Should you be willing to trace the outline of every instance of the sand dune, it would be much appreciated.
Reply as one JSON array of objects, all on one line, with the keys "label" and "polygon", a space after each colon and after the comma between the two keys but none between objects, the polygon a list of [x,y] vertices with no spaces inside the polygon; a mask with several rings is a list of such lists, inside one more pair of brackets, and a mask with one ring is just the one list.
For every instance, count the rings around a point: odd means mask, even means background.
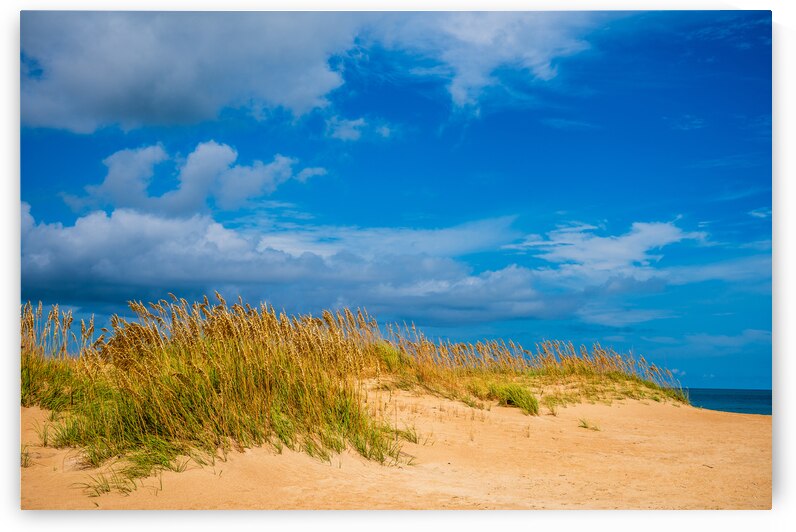
[{"label": "sand dune", "polygon": [[[403,450],[412,457],[411,465],[385,466],[366,461],[351,451],[332,458],[331,464],[288,449],[281,453],[266,447],[230,454],[209,467],[190,464],[184,473],[166,472],[142,481],[137,489],[127,495],[115,492],[92,498],[80,487],[99,471],[80,469],[77,450],[41,447],[35,426],[44,424],[48,413],[36,408],[21,408],[22,442],[27,448],[33,464],[21,469],[21,508],[26,509],[573,509],[650,509],[771,508],[772,490],[771,417],[717,412],[672,404],[627,400],[606,404],[584,404],[559,408],[558,415],[526,416],[519,409],[493,406],[488,410],[474,409],[457,402],[402,391],[370,393],[369,405],[401,426],[414,426],[420,439],[417,444],[404,442]],[[580,427],[581,418],[600,428],[596,431]]]}]

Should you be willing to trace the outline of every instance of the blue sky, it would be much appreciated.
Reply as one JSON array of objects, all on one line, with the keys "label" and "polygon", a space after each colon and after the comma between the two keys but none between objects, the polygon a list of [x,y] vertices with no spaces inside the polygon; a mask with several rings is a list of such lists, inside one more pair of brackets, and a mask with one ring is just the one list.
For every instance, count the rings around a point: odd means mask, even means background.
[{"label": "blue sky", "polygon": [[214,290],[302,313],[340,306],[364,306],[383,320],[413,320],[429,334],[460,340],[509,337],[529,346],[542,338],[594,342],[639,354],[675,370],[686,386],[771,388],[771,21],[769,12],[681,12],[225,14],[79,13],[23,12],[21,26],[21,98],[22,300],[60,302],[82,314],[124,312],[127,299],[154,300],[173,292],[191,300]]}]

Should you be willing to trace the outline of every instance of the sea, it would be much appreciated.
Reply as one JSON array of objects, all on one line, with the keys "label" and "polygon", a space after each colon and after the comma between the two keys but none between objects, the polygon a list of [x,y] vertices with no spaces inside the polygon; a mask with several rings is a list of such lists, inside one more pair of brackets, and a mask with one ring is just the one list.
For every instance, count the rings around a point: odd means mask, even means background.
[{"label": "sea", "polygon": [[687,388],[686,392],[692,405],[706,409],[730,412],[770,415],[772,414],[772,390],[720,389],[696,388]]}]

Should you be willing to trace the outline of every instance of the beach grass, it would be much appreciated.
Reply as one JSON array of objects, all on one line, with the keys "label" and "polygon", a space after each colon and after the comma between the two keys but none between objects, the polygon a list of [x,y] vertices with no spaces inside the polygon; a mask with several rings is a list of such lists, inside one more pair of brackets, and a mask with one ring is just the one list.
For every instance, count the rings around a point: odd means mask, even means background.
[{"label": "beach grass", "polygon": [[579,428],[583,428],[594,431],[599,431],[601,430],[598,425],[597,425],[590,421],[586,419],[581,418],[580,420],[579,418]]},{"label": "beach grass", "polygon": [[98,495],[112,489],[126,491],[136,480],[163,469],[181,471],[187,457],[201,463],[210,463],[227,452],[262,445],[300,450],[325,460],[349,447],[368,459],[388,464],[409,462],[401,450],[402,441],[418,442],[419,436],[413,427],[396,427],[388,415],[379,415],[366,408],[366,396],[371,385],[432,393],[481,409],[496,404],[518,408],[527,415],[539,415],[540,398],[551,412],[571,402],[641,398],[686,402],[685,397],[671,373],[644,360],[595,345],[590,351],[565,342],[541,342],[532,352],[513,342],[491,341],[469,344],[430,340],[413,326],[381,326],[363,310],[324,311],[321,316],[290,316],[264,304],[256,308],[241,302],[229,306],[219,294],[213,304],[206,298],[193,304],[177,297],[152,303],[130,302],[133,321],[114,316],[96,339],[93,319],[76,330],[71,312],[27,304],[21,308],[21,404],[51,410],[50,420],[38,429],[42,445],[79,448],[85,466],[98,467],[115,460],[121,467],[86,484]]}]

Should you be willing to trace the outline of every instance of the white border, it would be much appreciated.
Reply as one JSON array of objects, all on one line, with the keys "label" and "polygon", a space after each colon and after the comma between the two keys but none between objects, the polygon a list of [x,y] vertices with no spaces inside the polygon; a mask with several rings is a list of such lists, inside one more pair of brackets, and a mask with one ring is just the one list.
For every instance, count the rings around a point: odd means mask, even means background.
[{"label": "white border", "polygon": [[[0,9],[2,13],[0,69],[4,75],[0,129],[0,160],[2,164],[2,242],[3,298],[0,304],[0,321],[4,350],[3,424],[7,429],[0,454],[3,470],[0,491],[6,526],[11,530],[139,530],[144,526],[190,528],[194,530],[215,530],[232,526],[292,528],[297,524],[327,530],[406,530],[421,525],[446,529],[485,530],[507,525],[544,530],[607,530],[662,531],[708,529],[716,531],[761,529],[784,530],[787,522],[794,522],[793,460],[788,449],[796,448],[793,436],[793,396],[789,377],[795,376],[790,355],[796,355],[793,327],[796,317],[793,311],[794,232],[794,174],[793,96],[796,92],[792,63],[796,59],[794,1],[737,0],[733,1],[708,0],[632,1],[562,0],[557,1],[477,0],[306,0],[282,1],[229,0],[224,2],[203,0],[80,1],[4,0]],[[753,9],[773,10],[774,30],[774,344],[774,510],[770,512],[707,511],[683,512],[388,512],[27,512],[19,511],[18,450],[18,397],[19,225],[19,11],[36,9],[113,10],[463,10],[548,10]]]}]

